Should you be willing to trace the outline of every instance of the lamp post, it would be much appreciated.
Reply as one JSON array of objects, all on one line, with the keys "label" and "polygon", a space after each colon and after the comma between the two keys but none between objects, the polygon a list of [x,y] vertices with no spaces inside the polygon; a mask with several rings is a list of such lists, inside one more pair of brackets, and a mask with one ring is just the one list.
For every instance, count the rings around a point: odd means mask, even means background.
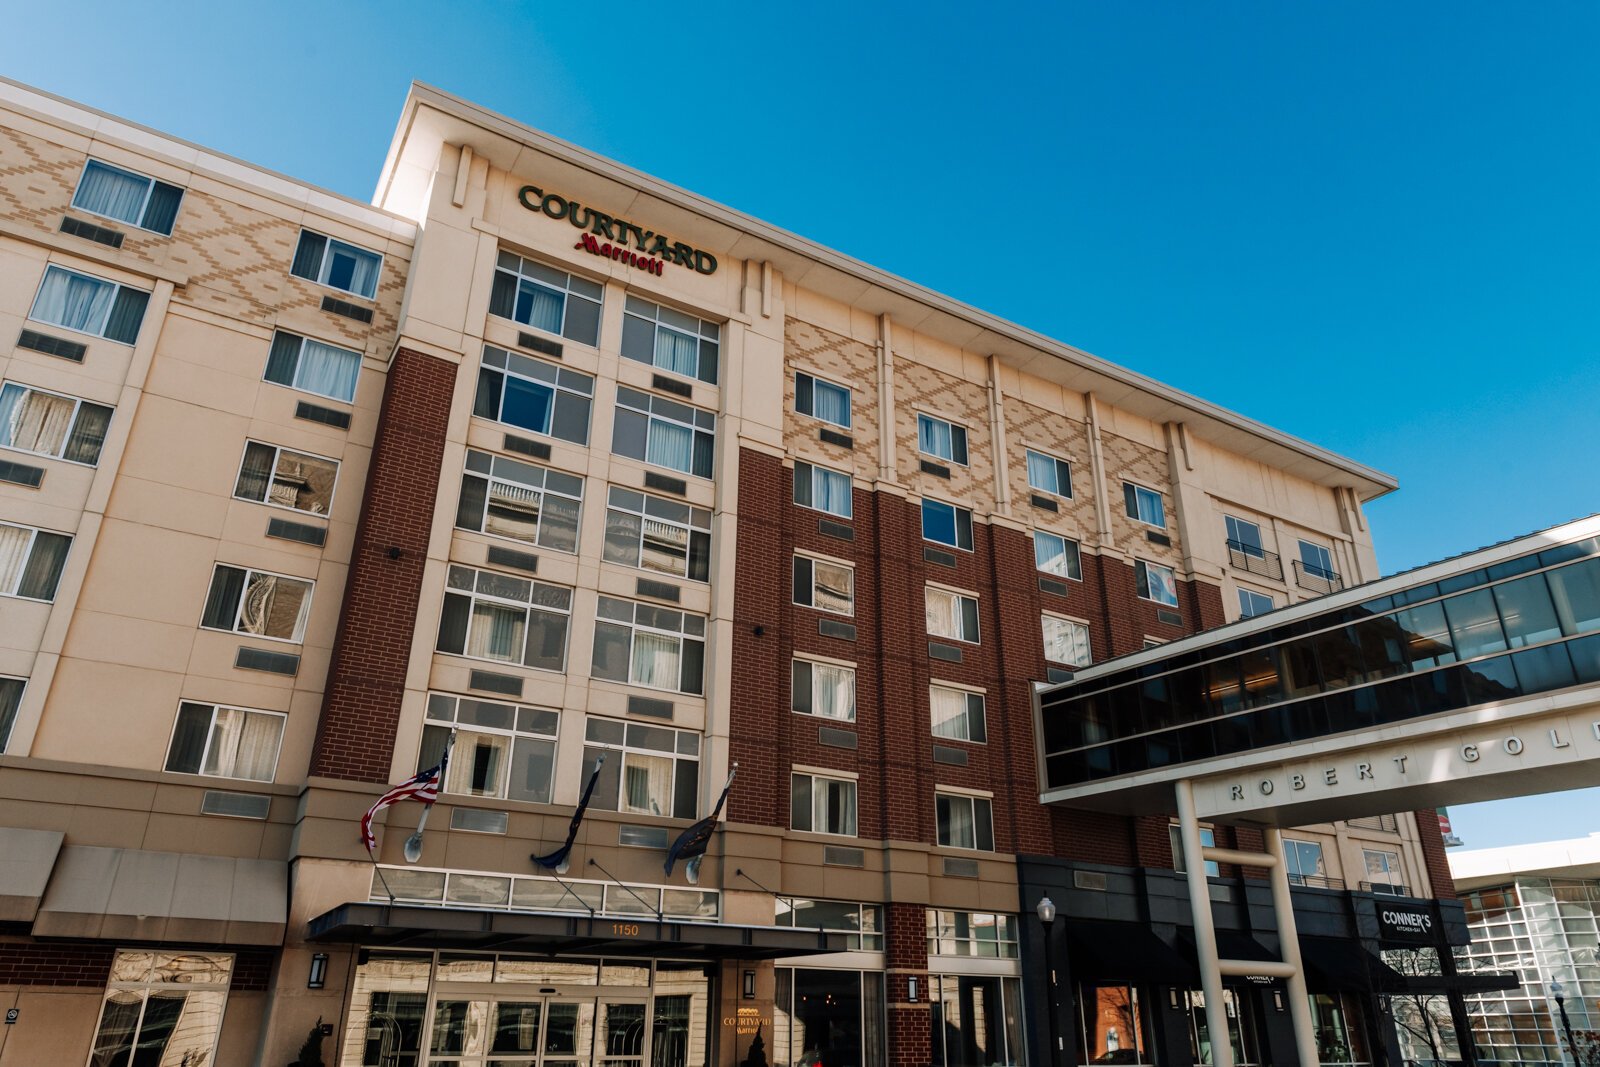
[{"label": "lamp post", "polygon": [[1041,898],[1036,907],[1036,913],[1043,930],[1047,984],[1047,1008],[1049,1043],[1048,1067],[1056,1067],[1059,1061],[1059,1045],[1055,972],[1051,936],[1053,923],[1056,917],[1057,909],[1053,902],[1046,896]]},{"label": "lamp post", "polygon": [[1553,979],[1549,985],[1549,991],[1556,1003],[1563,1030],[1565,1034],[1569,1053],[1572,1057],[1574,1065],[1578,1063],[1578,1055],[1569,1018],[1564,1003],[1566,988],[1559,979]]}]

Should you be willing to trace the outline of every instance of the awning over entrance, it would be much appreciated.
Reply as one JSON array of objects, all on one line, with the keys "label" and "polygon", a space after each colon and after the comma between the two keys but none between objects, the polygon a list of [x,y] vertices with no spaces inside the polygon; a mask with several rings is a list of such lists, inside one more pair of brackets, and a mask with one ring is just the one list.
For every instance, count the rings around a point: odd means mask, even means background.
[{"label": "awning over entrance", "polygon": [[649,917],[603,917],[537,912],[513,912],[352,902],[339,906],[309,921],[308,941],[379,947],[497,950],[541,953],[700,959],[767,959],[847,951],[848,935],[813,930],[667,920],[659,921]]},{"label": "awning over entrance", "polygon": [[1517,973],[1482,973],[1478,974],[1459,974],[1452,976],[1433,975],[1421,976],[1400,976],[1403,984],[1399,992],[1418,995],[1444,995],[1452,991],[1460,991],[1464,996],[1488,992],[1519,989],[1521,984]]},{"label": "awning over entrance", "polygon": [[11,828],[0,828],[0,877],[0,922],[33,922],[64,839],[62,832]]},{"label": "awning over entrance", "polygon": [[35,937],[63,937],[145,941],[173,941],[239,945],[281,945],[287,920],[288,898],[287,864],[277,861],[86,846],[62,846],[31,927]]},{"label": "awning over entrance", "polygon": [[1375,955],[1354,941],[1312,937],[1301,939],[1300,946],[1308,987],[1312,992],[1395,992],[1405,988],[1405,979]]},{"label": "awning over entrance", "polygon": [[1072,922],[1068,924],[1069,969],[1077,981],[1106,979],[1167,985],[1197,985],[1199,980],[1197,968],[1149,927],[1141,924],[1108,921],[1094,923]]}]

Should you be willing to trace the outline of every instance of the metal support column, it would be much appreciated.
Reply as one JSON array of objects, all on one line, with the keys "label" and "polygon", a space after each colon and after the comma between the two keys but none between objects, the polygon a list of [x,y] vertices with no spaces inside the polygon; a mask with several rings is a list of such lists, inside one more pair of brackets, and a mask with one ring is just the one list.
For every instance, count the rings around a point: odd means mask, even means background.
[{"label": "metal support column", "polygon": [[1190,779],[1183,779],[1175,783],[1179,822],[1201,982],[1206,1001],[1206,1019],[1211,1048],[1211,1067],[1234,1067],[1233,1051],[1229,1032],[1208,882],[1205,872],[1204,853]]},{"label": "metal support column", "polygon": [[1276,826],[1263,827],[1264,841],[1267,853],[1276,861],[1269,871],[1276,924],[1279,936],[1282,960],[1292,968],[1292,973],[1285,979],[1289,1000],[1289,1012],[1295,1035],[1296,1045],[1302,1067],[1312,1067],[1321,1063],[1304,975],[1281,834]]}]

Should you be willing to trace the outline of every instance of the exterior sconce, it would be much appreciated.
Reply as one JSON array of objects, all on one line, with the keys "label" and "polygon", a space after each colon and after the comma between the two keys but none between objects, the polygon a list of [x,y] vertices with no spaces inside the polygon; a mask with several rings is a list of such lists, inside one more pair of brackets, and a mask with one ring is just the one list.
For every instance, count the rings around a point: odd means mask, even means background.
[{"label": "exterior sconce", "polygon": [[312,955],[307,982],[307,989],[324,989],[329,958],[329,954],[320,952]]},{"label": "exterior sconce", "polygon": [[743,999],[755,999],[756,994],[755,987],[755,971],[751,970],[743,970],[742,989]]},{"label": "exterior sconce", "polygon": [[1283,990],[1276,987],[1273,991],[1273,1001],[1276,1012],[1281,1013],[1286,1012],[1286,1007]]},{"label": "exterior sconce", "polygon": [[1179,1010],[1180,1006],[1178,989],[1169,986],[1169,1007],[1173,1010]]},{"label": "exterior sconce", "polygon": [[915,975],[908,977],[908,1002],[915,1003],[918,998],[918,979]]}]

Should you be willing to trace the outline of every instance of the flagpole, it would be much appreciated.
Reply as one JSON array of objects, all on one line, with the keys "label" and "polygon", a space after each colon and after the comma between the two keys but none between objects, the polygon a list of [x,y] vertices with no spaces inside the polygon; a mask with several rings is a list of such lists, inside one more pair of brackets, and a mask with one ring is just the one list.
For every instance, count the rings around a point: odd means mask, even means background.
[{"label": "flagpole", "polygon": [[[403,858],[409,863],[416,863],[420,861],[422,853],[423,835],[428,817],[434,804],[429,803],[424,806],[424,810],[414,833],[407,838],[403,847]],[[449,759],[456,736],[456,729],[451,729],[447,736],[445,749],[440,762],[440,790],[443,790]]]},{"label": "flagpole", "polygon": [[395,896],[392,890],[389,886],[381,868],[378,863],[373,849],[368,848],[369,857],[374,867],[374,869],[389,898],[389,902],[390,906],[394,906],[396,902]]},{"label": "flagpole", "polygon": [[659,905],[653,908],[630,887],[618,879],[591,857],[588,861],[589,865],[597,867],[612,883],[620,887],[642,905],[655,913],[658,922],[664,922],[664,914]]}]

